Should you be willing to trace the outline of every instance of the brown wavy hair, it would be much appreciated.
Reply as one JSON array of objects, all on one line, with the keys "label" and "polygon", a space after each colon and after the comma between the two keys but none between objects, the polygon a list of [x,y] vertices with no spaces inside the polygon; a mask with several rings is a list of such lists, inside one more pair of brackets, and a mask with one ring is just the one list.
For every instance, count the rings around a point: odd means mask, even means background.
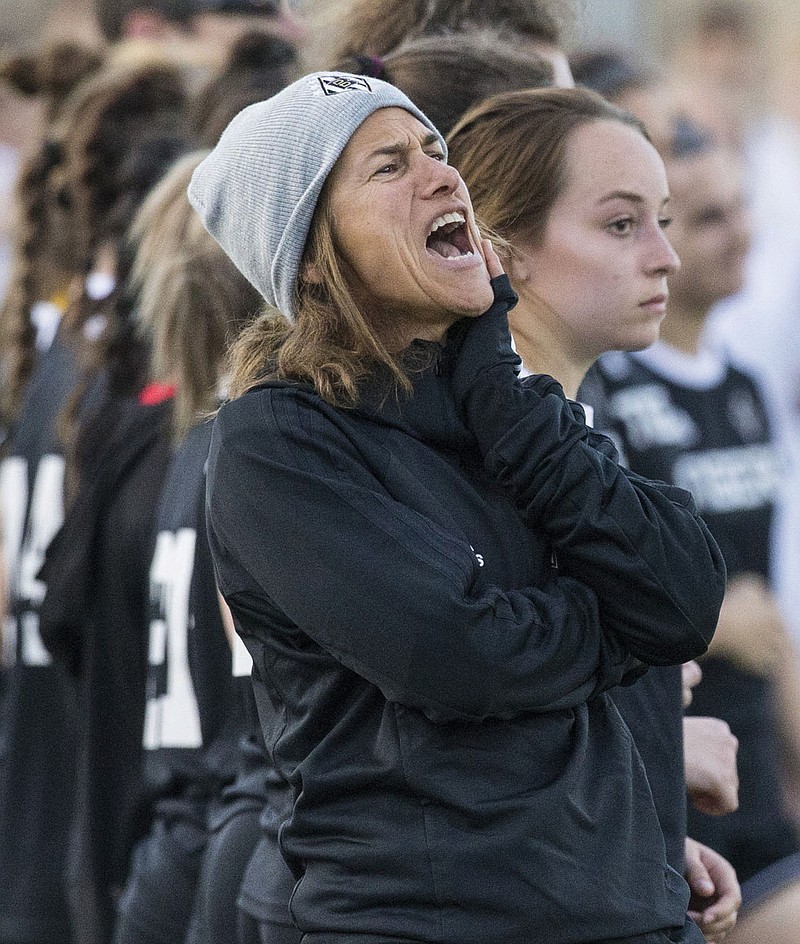
[{"label": "brown wavy hair", "polygon": [[73,207],[77,240],[88,249],[88,258],[103,242],[119,240],[130,221],[131,214],[120,202],[120,172],[129,158],[132,146],[179,135],[187,128],[188,91],[185,76],[179,68],[154,58],[143,62],[112,64],[83,85],[73,97],[61,123],[59,141],[65,153],[66,169],[64,188]]},{"label": "brown wavy hair", "polygon": [[[330,177],[323,190],[313,218],[301,266],[296,295],[296,321],[291,325],[280,312],[271,309],[244,330],[233,346],[230,356],[230,395],[234,398],[271,376],[311,385],[326,402],[349,409],[358,404],[365,380],[375,377],[383,378],[384,396],[411,389],[408,367],[401,355],[397,356],[388,350],[355,302],[341,264],[342,254],[338,246],[330,200]],[[314,279],[306,276],[313,271]]]},{"label": "brown wavy hair", "polygon": [[49,124],[56,119],[67,99],[77,85],[100,68],[104,60],[104,54],[101,50],[78,43],[69,41],[49,44],[36,52],[9,55],[0,61],[0,82],[21,95],[40,100],[44,106],[45,119]]}]

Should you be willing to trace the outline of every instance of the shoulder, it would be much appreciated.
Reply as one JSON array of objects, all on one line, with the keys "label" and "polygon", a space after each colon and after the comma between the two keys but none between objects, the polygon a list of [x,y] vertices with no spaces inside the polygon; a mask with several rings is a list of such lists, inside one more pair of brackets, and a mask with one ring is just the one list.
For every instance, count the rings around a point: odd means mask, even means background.
[{"label": "shoulder", "polygon": [[337,414],[341,412],[328,404],[309,387],[278,381],[263,384],[248,391],[236,399],[225,403],[219,410],[214,425],[214,437],[225,439],[253,430],[280,432],[292,431],[296,421],[313,422],[315,418],[335,422]]},{"label": "shoulder", "polygon": [[364,427],[367,420],[354,412],[333,407],[308,387],[280,382],[271,382],[248,392],[221,408],[215,420],[209,457],[209,475],[220,465],[229,466],[242,464],[265,463],[321,471],[339,465],[344,457],[356,459],[366,438]]}]

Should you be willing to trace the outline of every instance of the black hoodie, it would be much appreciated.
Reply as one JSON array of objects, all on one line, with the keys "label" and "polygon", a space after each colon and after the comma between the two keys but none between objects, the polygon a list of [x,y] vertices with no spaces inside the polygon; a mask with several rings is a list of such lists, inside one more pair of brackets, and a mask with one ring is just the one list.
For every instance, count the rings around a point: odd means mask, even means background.
[{"label": "black hoodie", "polygon": [[650,664],[680,663],[706,650],[725,587],[722,558],[685,492],[631,476],[613,461],[609,442],[590,432],[549,377],[518,383],[507,330],[508,282],[500,278],[496,305],[484,317],[456,324],[433,363],[413,375],[413,395],[385,401],[366,390],[359,410],[338,410],[301,385],[272,381],[223,407],[215,425],[208,468],[210,541],[221,587],[254,660],[254,683],[267,746],[296,795],[292,813],[280,832],[281,849],[298,880],[289,908],[309,944],[401,942],[577,944],[683,927],[689,891],[682,878],[669,867],[646,776],[629,734],[605,691]]}]

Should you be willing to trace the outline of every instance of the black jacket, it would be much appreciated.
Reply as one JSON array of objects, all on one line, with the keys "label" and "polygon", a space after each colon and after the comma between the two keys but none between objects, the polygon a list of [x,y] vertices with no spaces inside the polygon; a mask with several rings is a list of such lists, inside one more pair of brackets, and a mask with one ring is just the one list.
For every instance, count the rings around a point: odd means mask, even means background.
[{"label": "black jacket", "polygon": [[359,410],[339,411],[302,386],[274,381],[225,406],[217,419],[209,461],[209,535],[221,587],[254,660],[255,684],[267,745],[295,791],[294,812],[280,833],[281,849],[299,880],[290,904],[296,923],[315,942],[421,941],[514,944],[529,940],[571,944],[683,926],[689,890],[668,866],[647,780],[628,732],[605,693],[643,662],[677,663],[703,652],[712,634],[725,583],[721,558],[685,492],[631,477],[604,454],[609,443],[586,430],[552,380],[517,383],[507,328],[503,278],[498,302],[488,315],[455,326],[433,364],[414,375],[414,396],[386,401],[367,390]]}]

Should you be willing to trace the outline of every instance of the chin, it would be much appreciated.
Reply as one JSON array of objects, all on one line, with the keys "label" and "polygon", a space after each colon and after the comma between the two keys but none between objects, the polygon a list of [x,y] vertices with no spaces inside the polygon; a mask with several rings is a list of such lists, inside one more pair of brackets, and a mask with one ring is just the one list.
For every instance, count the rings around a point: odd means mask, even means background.
[{"label": "chin", "polygon": [[613,350],[631,352],[636,352],[644,350],[648,348],[658,341],[660,337],[660,330],[661,320],[656,324],[645,328],[636,332],[631,333],[625,337],[620,337],[615,339],[605,347],[604,352]]},{"label": "chin", "polygon": [[490,284],[484,282],[481,286],[481,292],[476,292],[473,298],[473,302],[469,310],[468,314],[473,317],[481,314],[488,310],[494,302],[494,293]]}]

